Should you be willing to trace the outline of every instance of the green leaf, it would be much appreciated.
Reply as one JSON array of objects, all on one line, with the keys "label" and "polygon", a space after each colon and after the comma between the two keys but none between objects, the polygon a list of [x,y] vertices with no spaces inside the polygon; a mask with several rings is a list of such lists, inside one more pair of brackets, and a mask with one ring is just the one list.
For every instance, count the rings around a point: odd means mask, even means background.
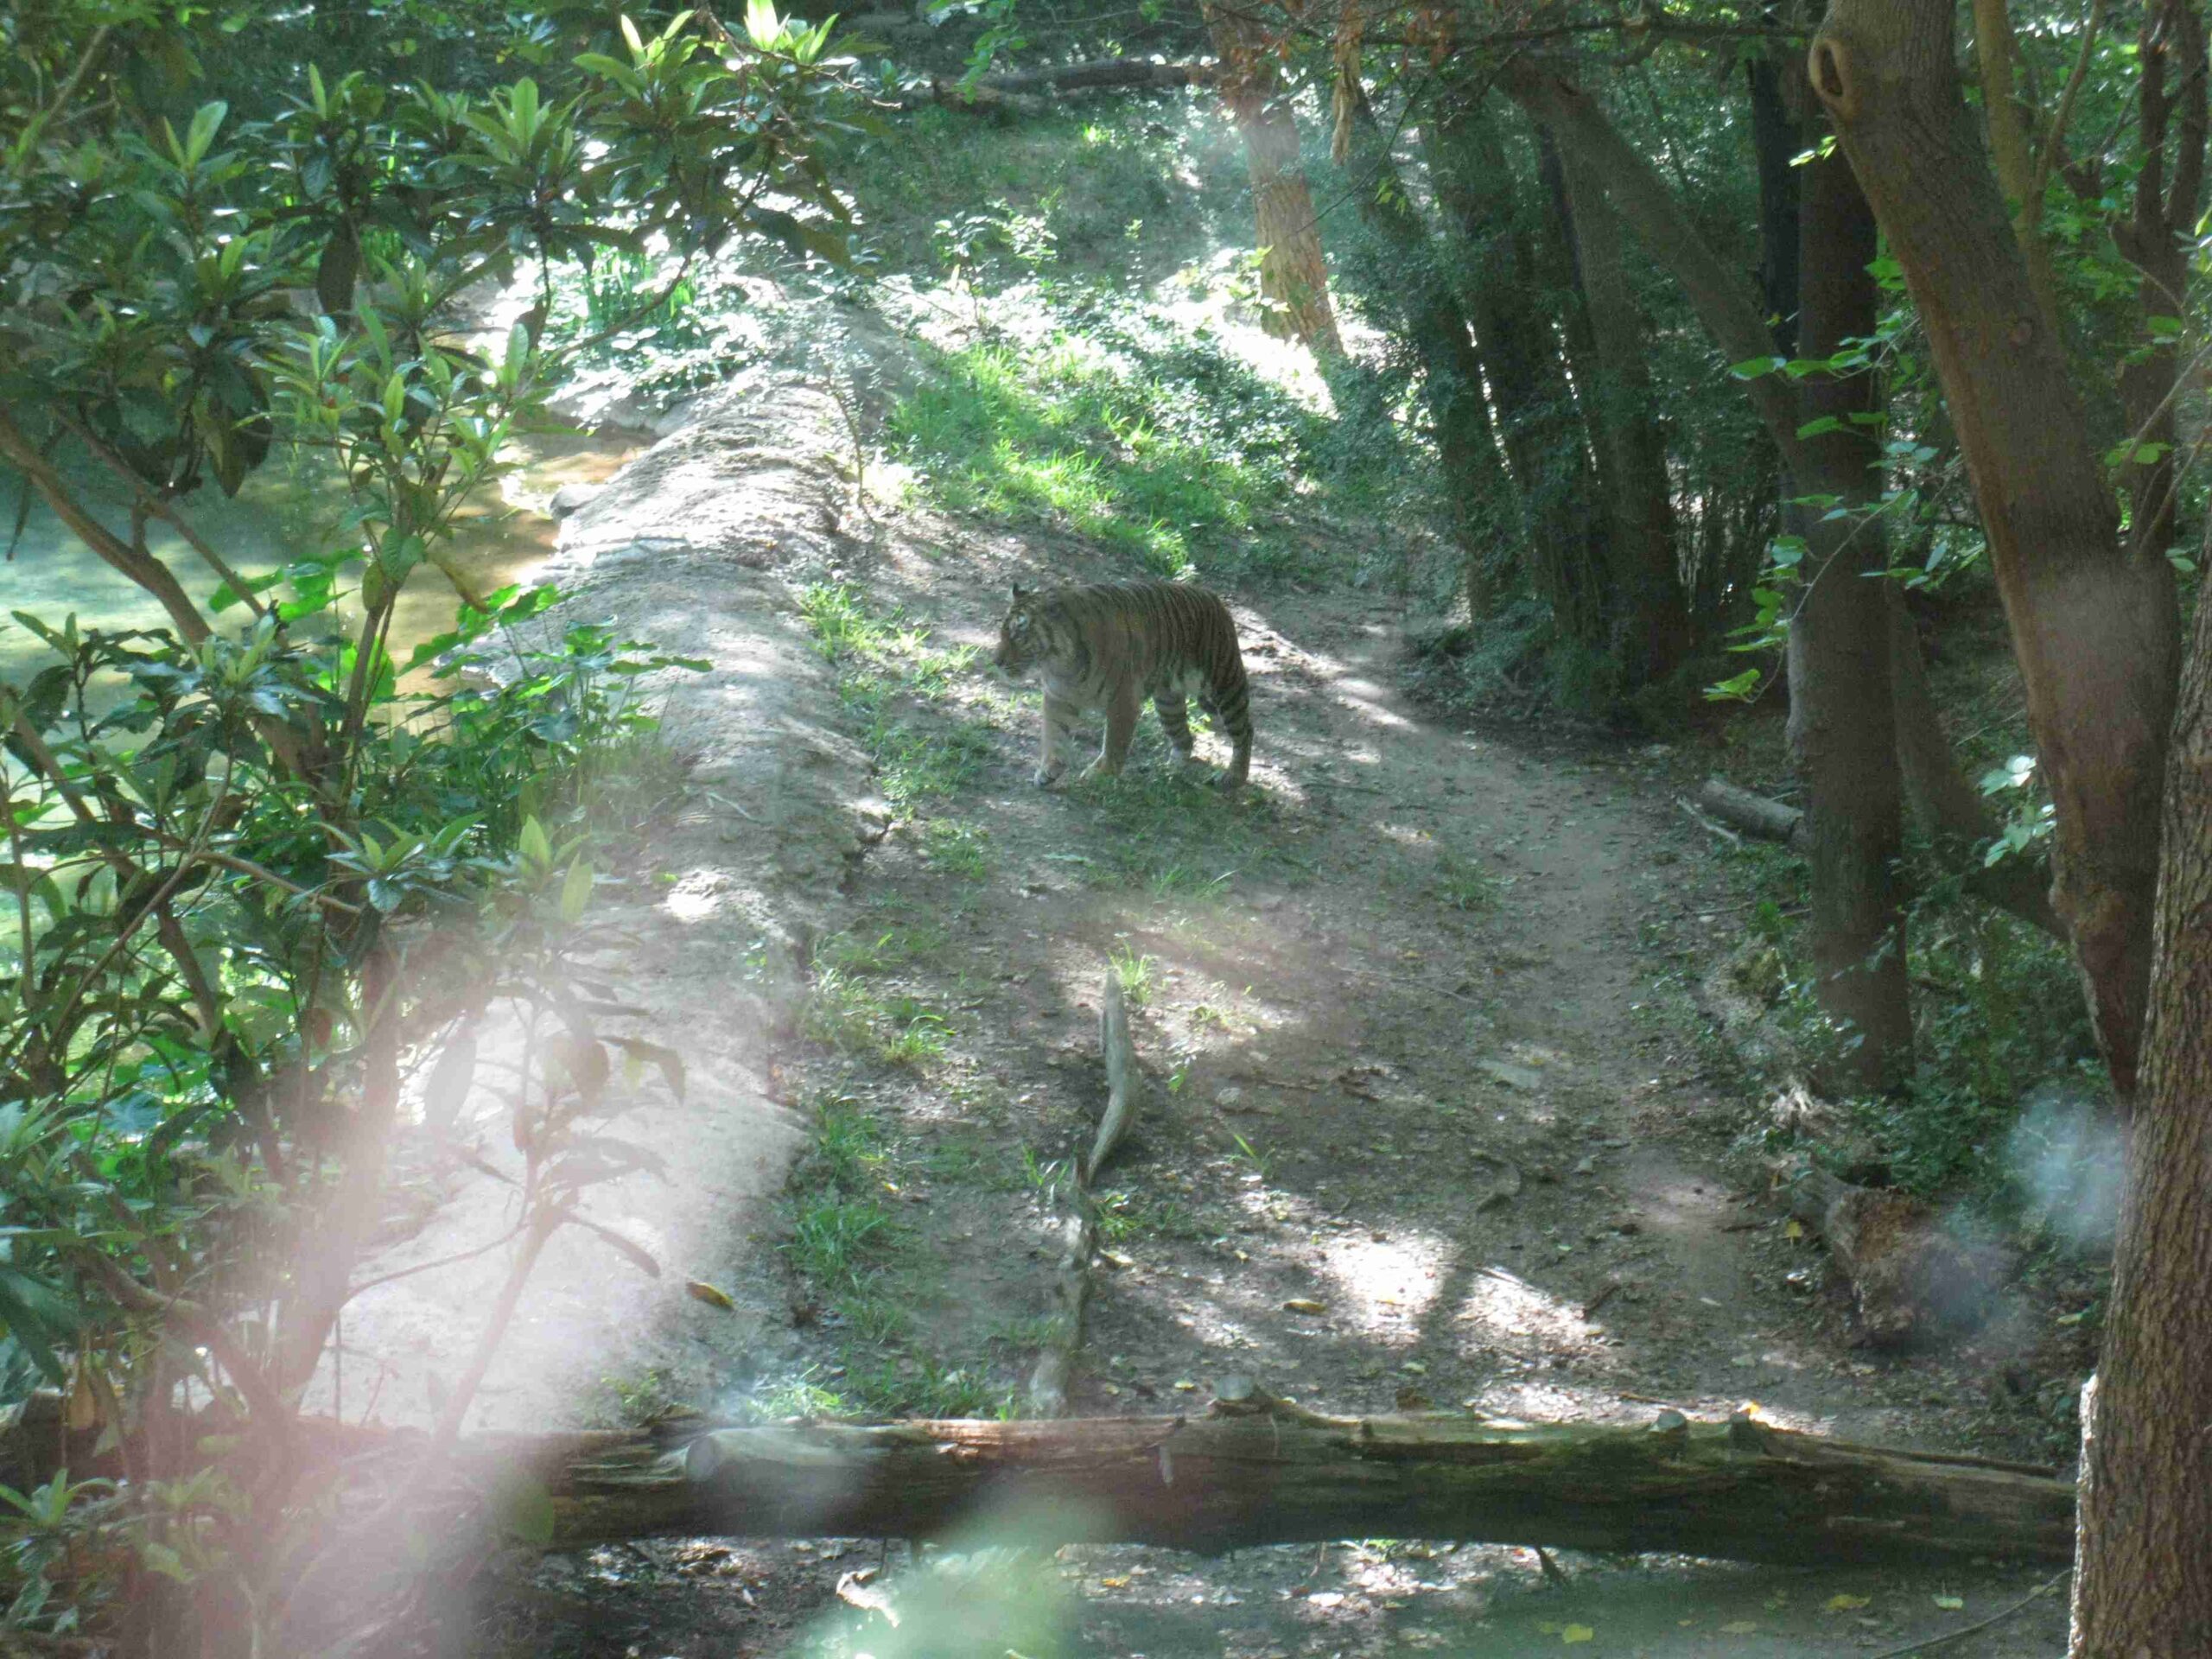
[{"label": "green leaf", "polygon": [[1785,365],[1785,359],[1778,356],[1763,356],[1746,359],[1729,366],[1727,372],[1737,379],[1750,380],[1780,372]]},{"label": "green leaf", "polygon": [[499,1520],[509,1533],[524,1543],[541,1548],[550,1544],[555,1535],[556,1512],[552,1494],[543,1483],[527,1474],[517,1474],[505,1483],[499,1494],[497,1508]]},{"label": "green leaf", "polygon": [[549,868],[552,861],[551,849],[544,830],[533,816],[526,817],[519,833],[518,845],[522,857],[526,863],[538,869]]},{"label": "green leaf", "polygon": [[672,1093],[679,1102],[684,1099],[686,1091],[685,1064],[681,1054],[675,1050],[640,1039],[610,1035],[607,1039],[622,1048],[631,1059],[645,1061],[657,1066]]},{"label": "green leaf", "polygon": [[589,903],[594,886],[594,874],[588,861],[579,859],[569,867],[564,880],[559,902],[559,913],[563,923],[573,925],[582,918]]},{"label": "green leaf", "polygon": [[183,157],[187,167],[195,166],[204,158],[227,114],[227,104],[217,99],[202,105],[194,112],[183,148]]}]

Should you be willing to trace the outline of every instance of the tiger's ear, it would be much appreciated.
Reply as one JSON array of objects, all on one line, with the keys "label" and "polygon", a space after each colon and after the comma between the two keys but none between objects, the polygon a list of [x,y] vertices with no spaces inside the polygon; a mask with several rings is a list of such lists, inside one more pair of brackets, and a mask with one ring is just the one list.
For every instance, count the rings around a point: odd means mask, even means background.
[{"label": "tiger's ear", "polygon": [[1018,603],[1027,598],[1032,591],[1018,582],[1011,583],[1011,593],[1013,600]]}]

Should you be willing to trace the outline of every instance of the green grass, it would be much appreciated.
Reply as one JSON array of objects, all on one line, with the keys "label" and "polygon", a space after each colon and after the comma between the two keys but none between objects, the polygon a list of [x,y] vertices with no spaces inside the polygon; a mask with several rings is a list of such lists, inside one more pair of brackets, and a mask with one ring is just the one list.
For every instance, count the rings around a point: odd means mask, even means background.
[{"label": "green grass", "polygon": [[884,796],[902,815],[912,815],[923,804],[955,794],[972,782],[997,755],[992,726],[957,706],[951,695],[955,684],[973,677],[976,652],[966,647],[945,649],[931,645],[928,631],[895,613],[877,613],[853,584],[817,583],[801,590],[801,610],[816,650],[838,670],[837,696],[857,734],[872,755]]},{"label": "green grass", "polygon": [[1164,740],[1141,721],[1139,745],[1157,753],[1140,757],[1121,777],[1073,786],[1069,793],[1096,816],[1083,853],[1061,855],[1093,887],[1137,890],[1160,897],[1224,897],[1240,877],[1301,880],[1305,867],[1281,846],[1278,810],[1270,798],[1250,791],[1232,798],[1173,769]]},{"label": "green grass", "polygon": [[781,1250],[791,1270],[820,1303],[839,1336],[837,1362],[844,1375],[835,1381],[811,1371],[756,1392],[753,1408],[761,1415],[993,1415],[1011,1410],[1011,1393],[995,1386],[979,1368],[948,1364],[915,1343],[912,1306],[931,1294],[925,1264],[893,1194],[918,1155],[852,1095],[836,1095],[817,1100],[813,1140],[793,1169],[785,1201],[789,1226]]},{"label": "green grass", "polygon": [[1300,475],[1325,438],[1319,420],[1269,384],[1187,337],[1135,331],[1091,318],[1033,347],[986,342],[938,355],[934,376],[893,409],[889,429],[897,450],[925,477],[927,492],[944,507],[1014,525],[1071,529],[1124,555],[1136,570],[1172,578],[1217,573],[1255,576],[1301,574],[1313,562],[1302,548],[1272,540],[1259,528],[1290,506]]},{"label": "green grass", "polygon": [[1475,861],[1446,850],[1438,855],[1433,893],[1439,903],[1463,913],[1488,909],[1495,904],[1504,884]]},{"label": "green grass", "polygon": [[819,969],[799,1019],[800,1035],[829,1049],[893,1065],[921,1066],[944,1057],[953,1029],[947,1015],[910,994],[884,995],[868,984],[864,976],[846,969]]},{"label": "green grass", "polygon": [[923,825],[922,849],[924,858],[933,868],[971,880],[981,880],[988,874],[989,833],[981,826],[948,817],[934,817]]},{"label": "green grass", "polygon": [[1149,1006],[1154,993],[1155,962],[1150,956],[1140,954],[1126,946],[1116,946],[1109,953],[1109,962],[1121,988],[1126,1005],[1133,1010]]}]

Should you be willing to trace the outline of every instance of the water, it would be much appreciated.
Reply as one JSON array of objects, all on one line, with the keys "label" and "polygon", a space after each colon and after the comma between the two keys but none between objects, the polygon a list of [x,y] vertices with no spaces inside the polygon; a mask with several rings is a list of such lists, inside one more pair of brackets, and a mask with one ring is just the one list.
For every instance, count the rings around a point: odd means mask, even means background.
[{"label": "water", "polygon": [[[0,680],[20,685],[57,658],[37,638],[7,615],[20,609],[56,627],[73,611],[81,627],[121,631],[167,626],[160,604],[96,557],[35,497],[12,559],[0,564]],[[510,450],[519,467],[467,507],[451,547],[457,564],[479,593],[531,579],[554,550],[557,525],[544,510],[555,493],[567,483],[603,481],[632,453],[581,436],[551,435],[521,439]],[[347,498],[315,458],[276,454],[232,499],[210,486],[178,503],[179,514],[244,577],[258,576],[330,545]],[[457,595],[442,571],[426,565],[411,574],[395,609],[389,645],[404,664],[416,645],[452,627]],[[204,609],[219,581],[180,537],[158,523],[148,525],[148,543]],[[104,521],[120,529],[129,523],[121,499],[88,471],[72,469]],[[12,527],[17,504],[15,480],[0,486],[0,536]],[[349,632],[359,631],[360,607],[350,594],[337,609]],[[211,619],[219,626],[237,626],[249,613],[237,606]]]}]

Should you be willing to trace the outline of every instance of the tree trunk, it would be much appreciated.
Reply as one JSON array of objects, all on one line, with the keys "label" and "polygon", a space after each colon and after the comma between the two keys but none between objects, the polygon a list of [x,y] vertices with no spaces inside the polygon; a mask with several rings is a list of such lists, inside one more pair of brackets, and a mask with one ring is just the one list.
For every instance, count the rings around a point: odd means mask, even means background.
[{"label": "tree trunk", "polygon": [[1595,376],[1584,390],[1597,428],[1605,433],[1603,488],[1609,512],[1610,598],[1605,647],[1621,663],[1630,688],[1662,680],[1681,664],[1691,645],[1689,618],[1680,575],[1675,518],[1662,435],[1656,423],[1642,317],[1627,278],[1620,221],[1598,177],[1573,154],[1562,157],[1577,261],[1595,353]]},{"label": "tree trunk", "polygon": [[2073,1659],[2212,1654],[2212,1479],[2208,1479],[2208,1426],[2212,1424],[2212,1318],[2205,1298],[2212,1280],[2212,603],[2200,602],[2166,765],[2162,857],[2141,1091],[2131,1130],[2128,1172],[2093,1408],[2085,1410],[2081,1535],[2075,1594]]},{"label": "tree trunk", "polygon": [[1536,301],[1541,287],[1535,257],[1522,226],[1515,176],[1495,108],[1484,103],[1444,110],[1422,127],[1423,139],[1440,204],[1461,242],[1459,290],[1488,385],[1497,430],[1522,512],[1523,566],[1541,591],[1547,568],[1564,560],[1591,574],[1602,569],[1602,539],[1594,515],[1595,487],[1580,419],[1557,347],[1553,324]]},{"label": "tree trunk", "polygon": [[2043,186],[2021,109],[2015,98],[2016,38],[2009,17],[2008,0],[1973,0],[1974,35],[1991,156],[1999,185],[2013,207],[2012,226],[2045,327],[2055,333],[2059,327],[2056,279],[2047,245],[2040,231],[2040,204],[2031,200]]},{"label": "tree trunk", "polygon": [[2139,562],[2165,558],[2174,542],[2177,480],[2176,393],[2181,323],[2187,312],[2190,245],[2183,238],[2196,225],[2203,188],[2207,128],[2207,58],[2204,24],[2194,0],[2156,0],[2146,7],[2139,39],[2139,122],[2144,155],[2131,221],[2114,226],[2114,243],[2142,274],[2138,296],[2144,324],[2164,318],[2169,325],[2152,332],[2155,346],[2121,369],[2119,387],[2128,436],[2137,446],[2121,468],[2121,485],[2129,505],[2128,553]]},{"label": "tree trunk", "polygon": [[1969,469],[2024,680],[2040,760],[2056,804],[2054,905],[2069,927],[2101,1046],[2121,1099],[2133,1096],[2148,983],[2164,747],[2171,723],[2177,645],[2172,572],[2163,557],[2121,551],[2113,509],[2059,342],[2044,322],[1978,133],[1961,97],[1953,49],[1953,8],[1944,0],[1834,0],[1810,53],[1810,76],[1910,283]]},{"label": "tree trunk", "polygon": [[1268,327],[1300,340],[1319,358],[1341,359],[1344,352],[1333,315],[1318,220],[1301,162],[1299,134],[1292,111],[1283,99],[1269,41],[1257,23],[1237,10],[1205,1],[1203,12],[1220,60],[1218,85],[1243,141],[1255,205],[1262,295],[1281,308]]},{"label": "tree trunk", "polygon": [[1568,440],[1588,480],[1581,513],[1584,532],[1580,538],[1540,550],[1540,593],[1550,607],[1556,625],[1568,638],[1582,640],[1601,639],[1609,599],[1605,585],[1612,556],[1605,541],[1611,526],[1598,507],[1611,464],[1606,434],[1590,402],[1598,355],[1580,272],[1573,211],[1559,146],[1541,122],[1535,127],[1538,181],[1546,203],[1543,285],[1560,296],[1560,333],[1563,364],[1571,385],[1576,423]]},{"label": "tree trunk", "polygon": [[[1764,54],[1745,62],[1754,152],[1758,181],[1761,253],[1760,282],[1777,353],[1786,358],[1797,357],[1800,237],[1799,178],[1794,158],[1804,149],[1802,119],[1792,109],[1783,92],[1783,69],[1776,59],[1786,48],[1770,44]],[[1775,8],[1769,6],[1765,15],[1769,24],[1775,22]]]},{"label": "tree trunk", "polygon": [[1397,305],[1408,340],[1421,364],[1423,392],[1436,433],[1456,536],[1465,560],[1467,596],[1476,616],[1489,609],[1485,582],[1489,538],[1480,508],[1495,493],[1500,469],[1484,394],[1483,370],[1468,321],[1426,225],[1399,180],[1387,140],[1356,79],[1340,86],[1339,97],[1348,102],[1349,165],[1360,216],[1385,251],[1397,284]]},{"label": "tree trunk", "polygon": [[[1805,420],[1834,425],[1806,439],[1796,485],[1811,495],[1837,498],[1844,512],[1794,513],[1808,546],[1808,585],[1789,631],[1792,742],[1808,782],[1807,824],[1812,890],[1810,939],[1819,1003],[1827,1016],[1856,1034],[1843,1068],[1858,1088],[1893,1086],[1910,1070],[1912,1032],[1906,970],[1901,873],[1903,803],[1891,696],[1889,603],[1879,573],[1887,567],[1879,506],[1878,451],[1860,419],[1880,408],[1879,381],[1871,371],[1811,376],[1802,384]],[[1878,252],[1875,219],[1842,156],[1834,155],[1803,168],[1801,348],[1806,357],[1823,359],[1877,331],[1878,293],[1868,268]]]}]

